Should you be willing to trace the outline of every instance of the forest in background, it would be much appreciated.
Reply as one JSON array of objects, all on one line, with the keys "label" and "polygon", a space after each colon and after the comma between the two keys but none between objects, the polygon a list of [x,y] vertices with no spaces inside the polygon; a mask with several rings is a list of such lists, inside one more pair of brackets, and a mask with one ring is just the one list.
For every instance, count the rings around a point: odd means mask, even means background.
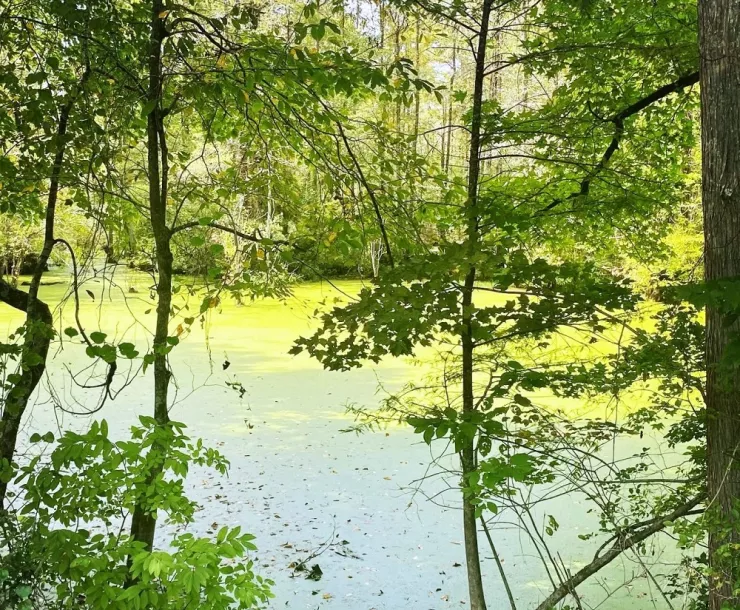
[{"label": "forest in background", "polygon": [[[496,549],[495,517],[505,511],[536,548],[552,587],[534,608],[582,608],[578,587],[625,553],[640,558],[652,536],[667,536],[682,552],[681,564],[669,575],[645,571],[667,608],[740,608],[740,480],[735,455],[739,442],[740,322],[736,278],[740,273],[740,156],[734,144],[740,137],[740,9],[728,0],[583,0],[319,0],[310,3],[221,0],[0,0],[0,302],[24,314],[26,322],[3,342],[0,438],[0,599],[8,608],[254,608],[270,603],[270,585],[251,561],[255,536],[227,526],[210,539],[181,534],[166,541],[155,538],[158,522],[190,523],[197,507],[184,493],[188,469],[195,464],[227,472],[226,458],[187,433],[173,410],[171,354],[200,323],[218,324],[218,310],[227,299],[288,298],[297,281],[365,277],[368,284],[347,303],[320,312],[316,331],[296,338],[292,353],[307,353],[328,369],[342,371],[434,347],[434,373],[390,396],[378,409],[355,410],[357,431],[400,422],[459,457],[459,486],[470,609],[487,609],[480,554],[491,552],[513,609],[517,607]],[[69,376],[87,392],[87,408],[101,416],[86,433],[32,435],[38,453],[18,445],[19,429],[57,350],[83,349],[90,362]],[[147,345],[110,337],[82,312],[91,278],[112,284],[121,265],[151,274]],[[599,516],[599,530],[578,535],[593,542],[593,558],[576,566],[549,552],[548,540],[558,531],[558,515],[536,524],[530,511],[549,497],[585,497]],[[151,381],[151,406],[125,441],[110,436],[104,411],[124,399],[130,371]],[[683,457],[675,465],[657,465],[648,449],[618,460],[605,450],[621,438],[642,439],[647,430]],[[61,272],[69,277],[69,292],[61,304],[43,302],[38,291]],[[576,417],[541,397],[606,406],[603,416]]]}]

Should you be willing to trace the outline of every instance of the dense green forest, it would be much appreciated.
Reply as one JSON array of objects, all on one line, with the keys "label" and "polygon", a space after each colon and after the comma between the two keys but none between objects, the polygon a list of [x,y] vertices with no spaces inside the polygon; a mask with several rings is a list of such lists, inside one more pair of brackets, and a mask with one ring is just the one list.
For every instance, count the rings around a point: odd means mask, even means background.
[{"label": "dense green forest", "polygon": [[[0,0],[0,606],[11,609],[192,609],[267,608],[539,610],[595,608],[740,610],[740,239],[740,4],[730,0],[477,0],[20,0]],[[340,559],[363,576],[345,576]]]}]

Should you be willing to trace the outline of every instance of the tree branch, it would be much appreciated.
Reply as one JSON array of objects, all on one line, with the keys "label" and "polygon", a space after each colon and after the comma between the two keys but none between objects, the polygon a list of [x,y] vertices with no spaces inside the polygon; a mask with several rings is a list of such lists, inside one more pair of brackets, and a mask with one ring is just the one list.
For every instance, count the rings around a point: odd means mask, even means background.
[{"label": "tree branch", "polygon": [[394,269],[394,260],[382,213],[374,191],[367,181],[361,166],[349,142],[342,125],[340,121],[335,121],[337,127],[341,138],[348,153],[353,162],[358,173],[359,178],[370,198],[375,212],[379,227],[386,250],[390,267]]},{"label": "tree branch", "polygon": [[605,169],[612,157],[618,149],[624,133],[624,120],[638,113],[647,107],[673,93],[678,92],[699,82],[699,71],[684,76],[657,89],[606,120],[614,125],[615,131],[611,141],[600,160],[581,182],[579,189],[566,197],[556,199],[534,215],[540,215],[549,211],[567,201],[588,195],[593,179]]},{"label": "tree branch", "polygon": [[11,285],[0,277],[0,301],[9,305],[15,309],[23,312],[27,312],[28,304],[28,293]]},{"label": "tree branch", "polygon": [[598,572],[624,552],[665,528],[667,523],[688,515],[692,509],[704,500],[706,496],[702,493],[679,506],[670,513],[661,517],[657,517],[641,530],[627,536],[622,536],[603,554],[597,557],[590,563],[585,566],[562,583],[542,602],[537,606],[535,610],[551,610],[577,587],[590,577]]},{"label": "tree branch", "polygon": [[[265,240],[258,232],[250,234],[242,232],[233,227],[214,222],[210,222],[204,225],[197,221],[190,221],[179,225],[170,229],[170,235],[196,227],[208,227],[232,234],[243,239],[257,243],[261,243]],[[282,240],[270,240],[276,245],[290,245],[289,242]]]}]

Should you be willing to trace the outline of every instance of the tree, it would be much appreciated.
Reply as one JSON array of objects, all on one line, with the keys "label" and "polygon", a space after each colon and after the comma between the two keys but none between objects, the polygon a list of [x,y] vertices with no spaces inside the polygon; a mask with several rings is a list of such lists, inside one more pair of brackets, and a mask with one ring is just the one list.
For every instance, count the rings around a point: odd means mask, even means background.
[{"label": "tree", "polygon": [[[462,415],[472,416],[477,409],[474,385],[474,354],[476,339],[479,333],[475,319],[475,307],[473,301],[476,278],[476,266],[474,262],[479,251],[481,217],[479,195],[480,190],[482,113],[489,30],[493,0],[484,0],[481,9],[480,28],[476,35],[477,49],[475,53],[475,71],[470,123],[470,146],[467,179],[467,198],[465,204],[466,228],[466,246],[468,262],[460,297],[461,315],[460,344],[461,352]],[[465,497],[463,501],[463,518],[471,609],[476,610],[485,610],[486,606],[480,569],[476,512],[472,497]],[[476,468],[475,439],[471,437],[466,439],[460,453],[463,481],[467,481]]]},{"label": "tree", "polygon": [[[19,334],[23,338],[19,353],[18,372],[9,377],[4,393],[0,441],[0,508],[4,506],[8,482],[12,476],[12,464],[15,454],[18,430],[29,401],[44,374],[49,346],[54,336],[50,308],[37,295],[55,245],[67,243],[55,234],[56,209],[60,190],[69,177],[65,174],[69,141],[80,134],[75,132],[86,117],[76,107],[79,99],[86,94],[91,72],[89,46],[71,33],[79,28],[87,28],[88,23],[77,10],[54,6],[48,12],[42,7],[30,14],[16,15],[14,4],[10,4],[4,14],[2,35],[5,59],[15,68],[3,76],[4,99],[14,111],[13,119],[7,115],[2,125],[3,155],[0,159],[0,176],[5,184],[2,205],[4,211],[20,214],[32,214],[33,201],[43,181],[48,180],[48,193],[46,197],[43,245],[36,259],[28,294],[0,279],[0,300],[26,314],[26,322]],[[60,71],[59,47],[66,44],[65,58],[72,66]],[[56,117],[53,124],[48,121],[48,117]],[[56,22],[49,27],[47,20]]]},{"label": "tree", "polygon": [[[454,27],[472,50],[470,90],[455,97],[469,102],[462,131],[471,141],[464,172],[430,173],[428,180],[438,187],[425,202],[426,209],[448,208],[451,214],[423,216],[414,255],[396,258],[397,268],[360,293],[359,302],[325,313],[318,332],[297,342],[296,351],[306,350],[331,369],[346,369],[390,355],[412,354],[417,346],[443,345],[438,375],[390,397],[383,414],[409,422],[428,444],[441,438],[460,456],[471,607],[483,607],[476,525],[503,510],[512,511],[549,567],[553,592],[542,605],[558,603],[587,578],[649,536],[664,529],[665,515],[686,516],[701,508],[703,463],[698,451],[669,493],[656,492],[653,506],[627,498],[622,506],[605,493],[650,467],[640,455],[631,466],[604,473],[598,459],[599,447],[620,434],[637,436],[668,410],[682,417],[665,435],[668,443],[701,441],[700,417],[690,405],[701,385],[694,376],[704,365],[696,350],[697,329],[689,311],[676,304],[660,314],[657,332],[647,333],[629,323],[641,308],[641,297],[619,272],[621,262],[633,257],[655,258],[686,179],[682,171],[695,134],[691,124],[674,120],[696,101],[691,88],[698,80],[693,13],[689,4],[654,3],[649,10],[616,8],[607,2],[590,2],[574,13],[572,3],[505,3],[486,21],[486,3],[409,2]],[[522,490],[545,486],[563,480],[573,494],[584,493],[597,506],[612,547],[571,578],[549,551],[546,540],[557,528],[557,520],[543,530],[531,521],[531,504]],[[624,422],[597,419],[572,424],[566,415],[536,404],[530,393],[546,389],[556,396],[580,397],[606,396],[618,402],[643,382],[643,375],[660,383],[665,392]],[[524,104],[483,97],[483,78],[520,67],[526,75],[539,76],[542,94],[527,92]],[[616,351],[597,357],[587,352],[559,359],[558,345],[613,343]],[[513,57],[486,59],[484,39],[513,50]],[[664,47],[665,29],[678,20],[681,25],[669,50]],[[494,531],[487,539],[496,558]],[[685,350],[678,367],[668,364]]]},{"label": "tree", "polygon": [[[14,210],[20,198],[32,209],[37,188],[49,181],[45,242],[29,294],[3,282],[2,299],[29,314],[22,348],[7,347],[11,358],[20,354],[20,374],[11,376],[5,406],[3,493],[8,480],[30,481],[24,495],[51,484],[42,500],[24,507],[38,518],[41,537],[29,534],[36,545],[45,537],[61,539],[71,534],[65,528],[51,531],[53,510],[69,510],[68,527],[77,513],[92,518],[82,507],[89,490],[64,489],[52,481],[64,477],[64,467],[79,467],[81,461],[65,462],[65,448],[52,456],[52,467],[37,477],[38,459],[19,472],[14,461],[17,426],[46,366],[50,343],[55,338],[50,309],[36,298],[42,274],[54,245],[64,244],[73,262],[72,292],[76,325],[63,333],[105,369],[100,382],[87,386],[102,389],[101,409],[110,396],[119,360],[139,361],[141,372],[153,371],[153,417],[144,416],[134,434],[141,446],[108,443],[106,424],[94,424],[87,436],[72,435],[65,440],[110,474],[94,495],[118,498],[109,508],[131,519],[129,537],[119,534],[106,539],[118,552],[87,533],[78,538],[78,555],[100,555],[100,563],[83,574],[53,571],[48,586],[71,579],[61,598],[82,593],[90,598],[96,582],[108,582],[107,601],[161,604],[180,603],[154,594],[168,585],[158,580],[161,551],[153,549],[158,512],[189,521],[194,511],[178,493],[189,462],[224,464],[212,454],[201,461],[202,445],[188,445],[179,424],[169,421],[170,354],[193,323],[219,305],[222,291],[251,295],[284,294],[285,277],[279,267],[293,259],[285,241],[271,237],[269,209],[266,234],[231,215],[238,195],[259,184],[241,171],[234,150],[246,151],[256,139],[262,152],[278,141],[276,149],[326,173],[342,168],[361,173],[341,116],[329,102],[346,95],[364,96],[377,87],[395,88],[387,74],[334,41],[319,53],[318,43],[339,27],[310,3],[302,13],[305,21],[290,25],[286,40],[258,30],[253,8],[237,6],[225,9],[206,3],[167,5],[158,0],[133,4],[104,1],[83,7],[65,2],[53,3],[50,14],[19,3],[1,22],[15,24],[5,38],[28,52],[30,68],[23,65],[6,79],[11,103],[22,100],[16,121],[2,122],[6,156],[0,158],[3,177],[11,185],[5,207]],[[133,213],[142,217],[148,243],[153,243],[156,310],[152,343],[143,355],[132,342],[113,342],[102,330],[87,331],[79,314],[80,271],[72,245],[54,233],[57,201],[62,188],[96,228],[102,228],[109,241],[103,247],[109,265],[114,246],[109,237],[124,231]],[[191,247],[210,251],[206,291],[190,287],[202,300],[197,314],[174,302],[175,255],[185,235]],[[221,564],[220,545],[228,555],[233,534],[225,529],[212,557],[213,582],[236,592],[255,583],[250,569],[239,575]],[[211,599],[210,587],[191,578],[190,603],[226,608],[234,599],[228,596]],[[236,268],[226,273],[224,244],[205,242],[213,230],[236,240]],[[198,541],[177,539],[178,550],[166,562],[197,556]],[[255,590],[237,601],[248,608],[267,597],[261,581]],[[61,62],[38,56],[39,40],[66,54]],[[120,475],[121,450],[136,474],[128,479]],[[56,135],[49,132],[48,109],[60,111]],[[13,160],[18,148],[29,157],[25,165]],[[49,79],[58,88],[25,86]],[[37,61],[49,62],[42,72],[34,72]],[[51,164],[44,164],[47,149],[53,152]],[[12,537],[6,537],[2,547],[12,548]],[[19,174],[30,165],[31,179]],[[173,501],[186,511],[172,511]],[[74,104],[84,99],[84,112]],[[394,71],[405,76],[403,64]]]},{"label": "tree", "polygon": [[737,551],[740,540],[740,522],[737,516],[740,503],[740,471],[737,454],[740,447],[740,407],[737,400],[740,378],[732,351],[737,343],[738,322],[731,301],[740,272],[740,247],[736,242],[740,227],[740,153],[735,143],[740,135],[740,91],[736,85],[740,80],[740,63],[736,54],[740,45],[740,11],[736,4],[720,0],[700,0],[699,5],[699,21],[701,68],[702,182],[705,243],[704,250],[705,277],[711,291],[720,291],[716,298],[711,299],[706,309],[707,490],[710,506],[716,516],[709,529],[710,585],[709,590],[709,609],[715,610],[740,607],[740,560]]}]

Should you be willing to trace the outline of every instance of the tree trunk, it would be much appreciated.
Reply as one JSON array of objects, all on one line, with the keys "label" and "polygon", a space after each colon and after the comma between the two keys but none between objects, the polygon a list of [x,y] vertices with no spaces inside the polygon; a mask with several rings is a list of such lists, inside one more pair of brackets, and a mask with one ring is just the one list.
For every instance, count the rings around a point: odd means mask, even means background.
[{"label": "tree trunk", "polygon": [[[440,149],[441,153],[440,158],[440,166],[443,171],[447,170],[446,169],[446,134],[447,130],[443,127],[440,131],[441,137],[441,144]],[[445,124],[447,115],[447,109],[444,98],[441,103],[441,107],[442,121],[443,125]]]},{"label": "tree trunk", "polygon": [[[53,319],[48,305],[38,298],[38,291],[55,243],[54,231],[56,207],[60,185],[60,177],[65,155],[68,121],[75,99],[72,95],[60,110],[56,136],[56,151],[51,170],[45,217],[44,241],[27,294],[0,280],[0,301],[26,313],[25,336],[21,354],[20,377],[6,394],[0,424],[0,510],[5,507],[7,488],[16,449],[18,430],[30,399],[45,371],[48,352],[53,333]],[[90,74],[87,69],[80,82],[81,90]]]},{"label": "tree trunk", "polygon": [[[170,375],[166,353],[172,294],[172,274],[173,258],[170,247],[171,234],[167,222],[166,210],[167,192],[167,151],[161,106],[162,90],[161,53],[165,32],[164,22],[160,14],[166,14],[162,0],[153,0],[152,5],[149,59],[149,78],[148,101],[154,105],[147,117],[147,160],[149,187],[149,215],[155,242],[156,257],[158,270],[156,322],[153,343],[154,361],[153,365],[154,379],[154,417],[158,425],[165,425],[169,422],[168,411],[168,394]],[[131,538],[145,543],[148,550],[152,550],[157,516],[145,506],[137,505],[132,518],[131,529]],[[167,449],[153,445],[150,451],[163,451]],[[159,474],[158,470],[149,474],[151,481]]]},{"label": "tree trunk", "polygon": [[[475,76],[473,98],[466,210],[468,254],[471,262],[478,250],[480,240],[478,198],[480,167],[480,148],[481,118],[489,21],[493,0],[484,0],[483,4],[475,63]],[[473,293],[475,288],[476,266],[471,263],[467,271],[462,292],[462,326],[461,339],[462,361],[462,396],[464,414],[475,411],[474,384],[474,350],[475,324],[473,314]],[[463,522],[470,601],[471,610],[487,610],[482,582],[476,514],[472,498],[463,497]],[[475,438],[465,441],[461,454],[463,485],[467,485],[467,477],[476,468]]]},{"label": "tree trunk", "polygon": [[[415,66],[420,76],[421,70],[421,57],[420,53],[421,41],[421,19],[420,15],[417,15],[415,29]],[[414,118],[414,138],[413,142],[414,148],[414,153],[418,154],[418,142],[420,123],[420,94],[418,91],[415,97]]]},{"label": "tree trunk", "polygon": [[[702,189],[705,241],[705,273],[707,281],[740,278],[740,145],[740,6],[734,0],[701,0],[699,4],[701,109],[702,121]],[[727,325],[722,311],[718,307],[708,306],[706,313],[706,342],[707,380],[706,384],[708,496],[709,509],[716,511],[724,526],[709,532],[709,552],[712,575],[709,588],[709,610],[719,610],[723,605],[733,608],[740,607],[740,597],[733,590],[740,576],[740,556],[733,550],[723,557],[716,552],[723,545],[740,542],[737,520],[732,514],[740,498],[740,372],[736,362],[726,367],[720,364],[729,341],[737,338],[740,324]]]},{"label": "tree trunk", "polygon": [[453,135],[453,129],[452,124],[453,120],[454,100],[454,87],[457,68],[457,42],[456,39],[453,43],[452,66],[452,73],[450,77],[448,98],[449,112],[447,123],[447,133],[446,149],[443,141],[443,168],[449,171],[450,167],[451,146]]},{"label": "tree trunk", "polygon": [[7,491],[7,486],[12,474],[12,463],[15,456],[18,430],[30,398],[41,379],[45,370],[49,346],[53,335],[52,317],[49,307],[43,302],[37,299],[32,300],[27,293],[10,285],[0,279],[0,300],[19,310],[26,312],[26,332],[22,349],[20,368],[20,378],[6,394],[0,427],[0,510],[4,510]]}]

